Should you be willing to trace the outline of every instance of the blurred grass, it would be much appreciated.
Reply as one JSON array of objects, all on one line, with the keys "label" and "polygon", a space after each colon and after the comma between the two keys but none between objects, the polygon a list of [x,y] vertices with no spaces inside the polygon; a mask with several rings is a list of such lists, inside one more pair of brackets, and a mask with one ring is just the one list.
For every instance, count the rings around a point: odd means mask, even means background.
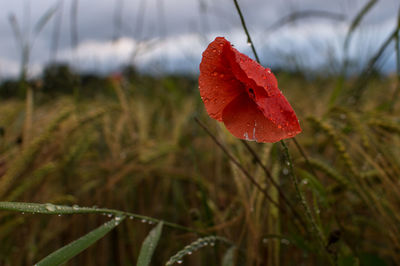
[{"label": "blurred grass", "polygon": [[[287,207],[241,142],[230,135],[222,125],[208,118],[199,97],[196,80],[190,77],[176,76],[153,77],[130,72],[108,78],[67,76],[65,70],[33,82],[35,105],[31,114],[30,142],[26,146],[22,141],[27,129],[24,125],[26,117],[25,100],[11,95],[0,104],[0,125],[3,133],[0,137],[0,200],[105,207],[132,212],[173,222],[211,234],[222,236],[237,244],[238,251],[222,245],[202,249],[184,257],[184,265],[219,265],[234,260],[237,265],[291,265],[295,262],[301,262],[305,265],[320,265],[324,262],[318,253],[318,245],[304,229],[299,229],[289,211],[281,212],[263,196],[223,154],[192,118],[197,117],[206,124],[241,163],[283,208]],[[370,258],[392,265],[399,260],[399,227],[400,125],[398,104],[390,111],[381,105],[388,102],[397,85],[397,76],[375,76],[370,81],[362,102],[358,106],[327,105],[337,77],[315,77],[311,79],[283,72],[277,75],[280,87],[297,113],[304,132],[297,139],[305,148],[316,173],[316,177],[290,142],[290,148],[302,189],[313,207],[313,213],[328,239],[327,248],[344,266],[346,261],[362,262]],[[0,212],[0,265],[31,265],[57,249],[76,239],[105,222],[106,217],[90,215],[48,216]],[[152,227],[139,221],[126,219],[122,224],[84,252],[71,260],[70,265],[135,265],[143,240]],[[279,145],[250,143],[294,207],[302,214],[302,209],[295,195]],[[165,228],[151,265],[163,265],[177,252],[198,239],[196,234]],[[73,85],[57,90],[55,86],[59,74]],[[79,100],[72,94],[76,78],[81,79]],[[343,84],[344,90],[351,90],[354,81],[350,79]]]}]

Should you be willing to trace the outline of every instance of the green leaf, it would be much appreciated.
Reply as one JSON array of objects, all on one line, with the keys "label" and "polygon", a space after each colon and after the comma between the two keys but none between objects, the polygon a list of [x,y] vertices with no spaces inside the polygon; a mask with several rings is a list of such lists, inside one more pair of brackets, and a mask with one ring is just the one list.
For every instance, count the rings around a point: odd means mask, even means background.
[{"label": "green leaf", "polygon": [[227,250],[223,257],[222,264],[222,266],[234,266],[234,261],[236,248],[237,247],[233,246]]},{"label": "green leaf", "polygon": [[154,228],[153,228],[147,236],[142,245],[140,250],[139,257],[137,262],[137,266],[145,266],[149,265],[153,254],[155,250],[161,235],[163,226],[163,222],[161,222]]},{"label": "green leaf", "polygon": [[80,238],[63,247],[52,253],[46,257],[36,264],[38,266],[55,265],[59,265],[66,262],[90,246],[103,237],[114,228],[119,225],[121,221],[126,217],[122,216],[118,216],[113,219],[105,223],[99,227]]}]

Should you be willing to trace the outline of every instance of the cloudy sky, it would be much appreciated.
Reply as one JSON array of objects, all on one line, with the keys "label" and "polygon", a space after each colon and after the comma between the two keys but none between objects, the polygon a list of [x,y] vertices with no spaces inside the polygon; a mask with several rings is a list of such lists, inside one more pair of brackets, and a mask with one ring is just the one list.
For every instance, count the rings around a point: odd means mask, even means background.
[{"label": "cloudy sky", "polygon": [[[21,68],[21,43],[29,45],[30,56],[28,66],[30,75],[38,75],[44,65],[56,61],[68,62],[74,67],[83,71],[92,71],[105,72],[117,70],[120,65],[133,64],[141,70],[159,73],[179,71],[196,72],[201,58],[201,53],[216,36],[224,36],[235,45],[237,49],[252,56],[232,0],[42,0],[18,0],[8,1],[2,0],[0,6],[0,79],[18,75]],[[263,64],[269,66],[300,67],[314,69],[329,66],[333,72],[336,65],[343,57],[343,41],[350,23],[357,13],[369,1],[365,0],[238,0]],[[395,28],[399,6],[399,0],[378,0],[355,33],[350,43],[349,56],[359,64],[365,63]],[[393,47],[389,47],[381,67],[386,71],[393,71],[395,64]],[[313,15],[288,23],[283,23],[286,17],[294,12]],[[19,31],[20,39],[16,40],[15,29]]]}]

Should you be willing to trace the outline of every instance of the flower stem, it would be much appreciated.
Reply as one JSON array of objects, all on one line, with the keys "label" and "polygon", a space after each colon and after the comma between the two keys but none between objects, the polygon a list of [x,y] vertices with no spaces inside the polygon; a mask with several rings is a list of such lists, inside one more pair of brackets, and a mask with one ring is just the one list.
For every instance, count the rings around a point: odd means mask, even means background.
[{"label": "flower stem", "polygon": [[256,51],[252,40],[248,30],[242,13],[238,3],[237,0],[233,0],[238,13],[242,24],[242,26],[245,32],[247,37],[247,41],[250,45],[255,57],[257,62],[260,63],[260,60]]},{"label": "flower stem", "polygon": [[325,237],[321,230],[316,223],[305,197],[299,187],[299,182],[293,168],[293,164],[286,144],[282,139],[280,142],[283,148],[284,152],[284,156],[286,157],[287,163],[289,167],[289,173],[292,181],[295,187],[296,192],[299,199],[305,211],[306,216],[307,220],[311,226],[312,231],[315,238],[317,238],[319,244],[321,249],[325,254],[328,259],[332,265],[335,265],[334,261],[330,254],[327,251],[325,247],[326,241]]}]

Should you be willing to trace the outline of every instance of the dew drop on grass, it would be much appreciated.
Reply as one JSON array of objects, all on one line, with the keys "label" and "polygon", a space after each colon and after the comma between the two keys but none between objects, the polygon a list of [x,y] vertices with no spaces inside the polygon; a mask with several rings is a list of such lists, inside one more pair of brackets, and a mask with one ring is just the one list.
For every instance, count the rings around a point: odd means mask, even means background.
[{"label": "dew drop on grass", "polygon": [[190,255],[193,253],[190,251],[188,251],[187,254]]},{"label": "dew drop on grass", "polygon": [[135,218],[133,216],[129,216],[129,219],[133,220]]},{"label": "dew drop on grass", "polygon": [[55,211],[55,209],[56,209],[54,205],[49,203],[46,203],[45,208],[49,211]]},{"label": "dew drop on grass", "polygon": [[120,216],[116,216],[115,219],[116,221],[120,221],[121,219],[121,217]]},{"label": "dew drop on grass", "polygon": [[282,171],[282,172],[284,175],[288,175],[289,171],[287,168],[283,168]]},{"label": "dew drop on grass", "polygon": [[78,210],[79,208],[79,206],[75,204],[76,205],[74,205],[71,207],[75,210]]},{"label": "dew drop on grass", "polygon": [[280,243],[281,242],[283,244],[288,245],[290,243],[289,240],[285,239],[281,239]]},{"label": "dew drop on grass", "polygon": [[108,217],[112,217],[112,214],[107,214]]},{"label": "dew drop on grass", "polygon": [[142,223],[146,223],[147,222],[146,219],[142,219],[141,221]]},{"label": "dew drop on grass", "polygon": [[182,260],[178,260],[177,262],[178,264],[182,264],[184,262]]}]

